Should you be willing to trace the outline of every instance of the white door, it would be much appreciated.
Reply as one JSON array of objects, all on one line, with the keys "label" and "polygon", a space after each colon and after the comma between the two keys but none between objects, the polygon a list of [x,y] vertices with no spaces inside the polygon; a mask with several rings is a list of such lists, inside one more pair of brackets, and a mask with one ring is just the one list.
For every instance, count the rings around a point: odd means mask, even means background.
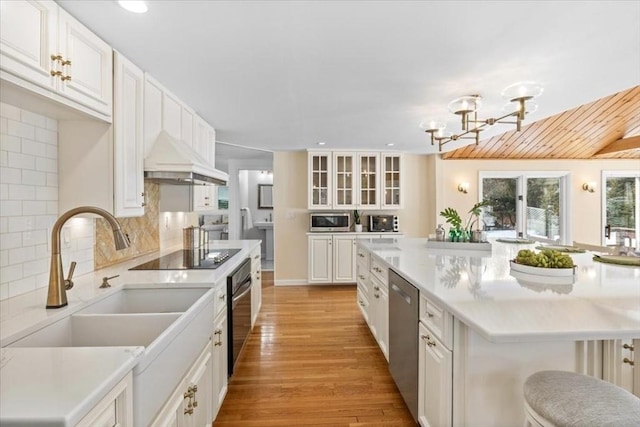
[{"label": "white door", "polygon": [[43,1],[2,1],[0,17],[0,66],[3,70],[30,82],[49,89],[54,89],[58,81],[51,75],[51,71],[55,72],[59,70],[60,62],[50,57],[57,54],[56,44],[57,36],[57,14],[58,6],[52,1],[45,0]]},{"label": "white door", "polygon": [[402,189],[402,162],[403,158],[402,154],[397,154],[381,153],[381,165],[382,171],[381,178],[381,197],[380,199],[381,209],[393,208],[395,209],[402,208],[403,204]]},{"label": "white door", "polygon": [[181,139],[190,146],[193,146],[194,134],[194,113],[189,109],[185,106],[182,106],[181,119]]},{"label": "white door", "polygon": [[422,426],[441,426],[446,427],[452,425],[452,352],[445,347],[423,324],[419,322],[419,371],[418,398],[419,404],[418,411],[419,421]]},{"label": "white door", "polygon": [[63,56],[62,69],[62,75],[60,79],[60,92],[69,98],[109,117],[112,117],[113,79],[113,52],[110,46],[90,31],[62,9],[59,8],[58,47]]},{"label": "white door", "polygon": [[380,207],[379,193],[380,173],[379,153],[358,153],[357,158],[357,167],[358,177],[357,188],[359,189],[357,201],[358,208],[364,208],[375,209]]},{"label": "white door", "polygon": [[308,209],[332,209],[332,156],[330,152],[309,152],[308,157],[308,190],[309,194]]},{"label": "white door", "polygon": [[114,57],[114,163],[114,208],[116,217],[125,217],[140,216],[144,214],[143,143],[143,103],[144,73],[137,67],[116,51]]},{"label": "white door", "polygon": [[333,279],[333,265],[332,267],[333,256],[332,235],[326,236],[309,236],[308,241],[309,264],[308,269],[308,278],[309,282],[330,283]]},{"label": "white door", "polygon": [[346,282],[351,283],[356,281],[355,267],[356,265],[356,241],[355,236],[343,236],[333,235],[333,283]]},{"label": "white door", "polygon": [[143,128],[144,134],[144,150],[145,156],[148,154],[157,137],[163,128],[162,123],[163,107],[162,109],[163,99],[163,94],[162,87],[153,79],[149,76],[145,74],[144,99],[143,113],[144,115],[144,124]]},{"label": "white door", "polygon": [[187,402],[186,412],[187,412],[189,425],[195,427],[201,427],[210,426],[212,422],[212,407],[214,403],[214,399],[212,393],[213,365],[211,345],[209,342],[208,349],[205,355],[201,356],[191,375],[187,379],[188,387],[187,392],[190,396],[193,395]]},{"label": "white door", "polygon": [[225,307],[217,317],[214,323],[213,350],[213,370],[212,374],[213,382],[212,398],[213,404],[213,419],[218,412],[226,394],[227,386],[228,367],[227,342],[227,312]]},{"label": "white door", "polygon": [[356,165],[355,153],[343,152],[333,152],[333,205],[334,209],[356,209],[356,182],[355,163]]}]

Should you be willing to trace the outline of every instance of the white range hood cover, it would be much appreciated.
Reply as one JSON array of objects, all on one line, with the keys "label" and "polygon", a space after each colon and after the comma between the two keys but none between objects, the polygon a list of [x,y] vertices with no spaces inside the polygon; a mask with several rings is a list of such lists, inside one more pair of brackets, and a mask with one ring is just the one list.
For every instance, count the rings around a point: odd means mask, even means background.
[{"label": "white range hood cover", "polygon": [[165,131],[161,131],[144,160],[145,179],[166,183],[187,185],[202,184],[228,185],[228,174],[212,167],[207,160],[186,143],[174,138]]}]

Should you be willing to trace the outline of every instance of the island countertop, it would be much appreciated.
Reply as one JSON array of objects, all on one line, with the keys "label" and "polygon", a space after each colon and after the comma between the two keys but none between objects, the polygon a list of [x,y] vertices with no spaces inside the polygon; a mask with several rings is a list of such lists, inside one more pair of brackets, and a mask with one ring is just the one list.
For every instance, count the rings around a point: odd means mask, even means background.
[{"label": "island countertop", "polygon": [[458,319],[491,342],[509,342],[567,340],[625,339],[640,337],[640,268],[607,264],[593,261],[591,252],[569,254],[577,266],[574,284],[552,285],[542,276],[533,281],[517,279],[510,274],[510,260],[514,259],[520,249],[534,249],[535,244],[514,244],[492,241],[492,251],[487,252],[426,248],[427,239],[405,238],[382,243],[375,240],[363,240],[357,242],[414,285],[427,297],[440,304]]}]

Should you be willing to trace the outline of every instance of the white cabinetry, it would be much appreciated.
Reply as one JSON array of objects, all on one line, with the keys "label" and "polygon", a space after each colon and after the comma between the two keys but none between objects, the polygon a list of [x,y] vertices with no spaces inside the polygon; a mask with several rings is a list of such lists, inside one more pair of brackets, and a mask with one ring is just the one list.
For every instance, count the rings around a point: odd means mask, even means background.
[{"label": "white cabinetry", "polygon": [[262,297],[262,283],[261,276],[262,278],[261,267],[261,248],[259,247],[253,250],[250,256],[251,257],[252,279],[251,324],[252,328],[255,324],[261,307]]},{"label": "white cabinetry", "polygon": [[452,351],[444,346],[438,338],[420,321],[419,326],[419,348],[418,409],[418,415],[420,424],[425,427],[434,426],[440,426],[444,427],[452,425]]},{"label": "white cabinetry", "polygon": [[308,279],[309,283],[353,283],[357,280],[355,279],[356,253],[356,235],[349,235],[321,234],[321,235],[308,235],[309,264],[308,267]]},{"label": "white cabinetry", "polygon": [[112,113],[112,48],[90,31],[52,1],[23,1],[3,2],[0,27],[0,64],[3,79],[53,100],[72,107],[111,123]]},{"label": "white cabinetry", "polygon": [[376,339],[381,350],[388,362],[389,356],[388,352],[389,332],[389,318],[388,285],[388,268],[372,256],[370,258],[369,284],[370,288],[369,292],[370,298],[369,323],[372,334]]},{"label": "white cabinetry", "polygon": [[636,352],[640,351],[640,339],[628,340],[608,340],[603,342],[603,379],[613,383],[640,397],[640,375],[639,358],[635,356]]},{"label": "white cabinetry", "polygon": [[74,207],[86,205],[101,207],[119,217],[140,216],[144,214],[144,195],[142,139],[141,119],[144,113],[143,96],[143,83],[140,70],[123,56],[115,52],[115,112],[113,125],[95,120],[59,120],[58,126],[59,211],[63,212]]},{"label": "white cabinetry", "polygon": [[222,278],[216,285],[215,314],[213,336],[213,346],[212,355],[213,363],[212,394],[213,408],[212,419],[215,419],[224,399],[226,395],[228,383],[228,345],[227,341],[228,335],[227,302],[227,287],[226,278]]},{"label": "white cabinetry", "polygon": [[114,52],[114,213],[118,217],[140,216],[144,214],[143,145],[143,104],[144,72],[117,52]]},{"label": "white cabinetry", "polygon": [[397,209],[402,207],[402,153],[378,152],[308,151],[308,180],[309,190],[308,209]]},{"label": "white cabinetry", "polygon": [[212,387],[212,343],[209,341],[196,361],[175,390],[152,424],[156,426],[183,426],[190,427],[210,425],[212,418],[212,406],[213,402]]},{"label": "white cabinetry", "polygon": [[103,399],[96,405],[89,412],[76,426],[79,427],[101,427],[128,426],[133,424],[132,387],[132,375],[130,371],[117,385],[113,387]]}]

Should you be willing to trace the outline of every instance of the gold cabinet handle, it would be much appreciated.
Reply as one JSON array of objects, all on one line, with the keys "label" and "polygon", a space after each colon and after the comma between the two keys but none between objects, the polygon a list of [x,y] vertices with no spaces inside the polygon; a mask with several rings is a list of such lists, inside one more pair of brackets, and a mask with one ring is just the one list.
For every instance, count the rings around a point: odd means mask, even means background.
[{"label": "gold cabinet handle", "polygon": [[380,297],[379,294],[374,294],[375,299],[376,298],[379,298]]},{"label": "gold cabinet handle", "polygon": [[365,305],[363,301],[361,300],[359,300],[359,305],[363,307],[365,307]]},{"label": "gold cabinet handle", "polygon": [[623,360],[623,363],[626,363],[632,366],[636,365],[635,364],[634,361],[629,359],[625,357]]},{"label": "gold cabinet handle", "polygon": [[71,65],[71,60],[69,59],[65,60],[60,57],[61,63],[64,66]]},{"label": "gold cabinet handle", "polygon": [[219,299],[223,301],[225,300],[225,296],[227,295],[223,294],[219,296]]},{"label": "gold cabinet handle", "polygon": [[50,72],[51,76],[55,77],[58,76],[62,76],[62,71],[51,70]]},{"label": "gold cabinet handle", "polygon": [[358,256],[362,258],[364,258],[364,254],[360,253],[358,253]]},{"label": "gold cabinet handle", "polygon": [[63,59],[62,55],[59,54],[57,55],[52,54],[50,57],[52,61],[62,61]]},{"label": "gold cabinet handle", "polygon": [[378,291],[381,289],[377,286],[374,286],[374,290]]},{"label": "gold cabinet handle", "polygon": [[634,351],[634,347],[633,345],[625,344],[622,347],[625,349],[627,349],[631,351]]},{"label": "gold cabinet handle", "polygon": [[427,317],[429,318],[433,318],[434,316],[434,314],[429,312],[426,312]]},{"label": "gold cabinet handle", "polygon": [[[216,329],[214,333],[214,335],[217,335],[218,337],[216,342],[214,342],[214,346],[221,346],[222,344],[222,330],[220,329]],[[196,388],[197,390],[197,385]]]},{"label": "gold cabinet handle", "polygon": [[64,81],[69,81],[73,78],[69,75],[65,75],[67,76],[61,76],[61,80]]},{"label": "gold cabinet handle", "polygon": [[436,345],[436,343],[435,342],[430,340],[430,336],[428,335],[421,335],[421,338],[426,341],[427,341],[427,345],[431,347],[435,347]]}]

